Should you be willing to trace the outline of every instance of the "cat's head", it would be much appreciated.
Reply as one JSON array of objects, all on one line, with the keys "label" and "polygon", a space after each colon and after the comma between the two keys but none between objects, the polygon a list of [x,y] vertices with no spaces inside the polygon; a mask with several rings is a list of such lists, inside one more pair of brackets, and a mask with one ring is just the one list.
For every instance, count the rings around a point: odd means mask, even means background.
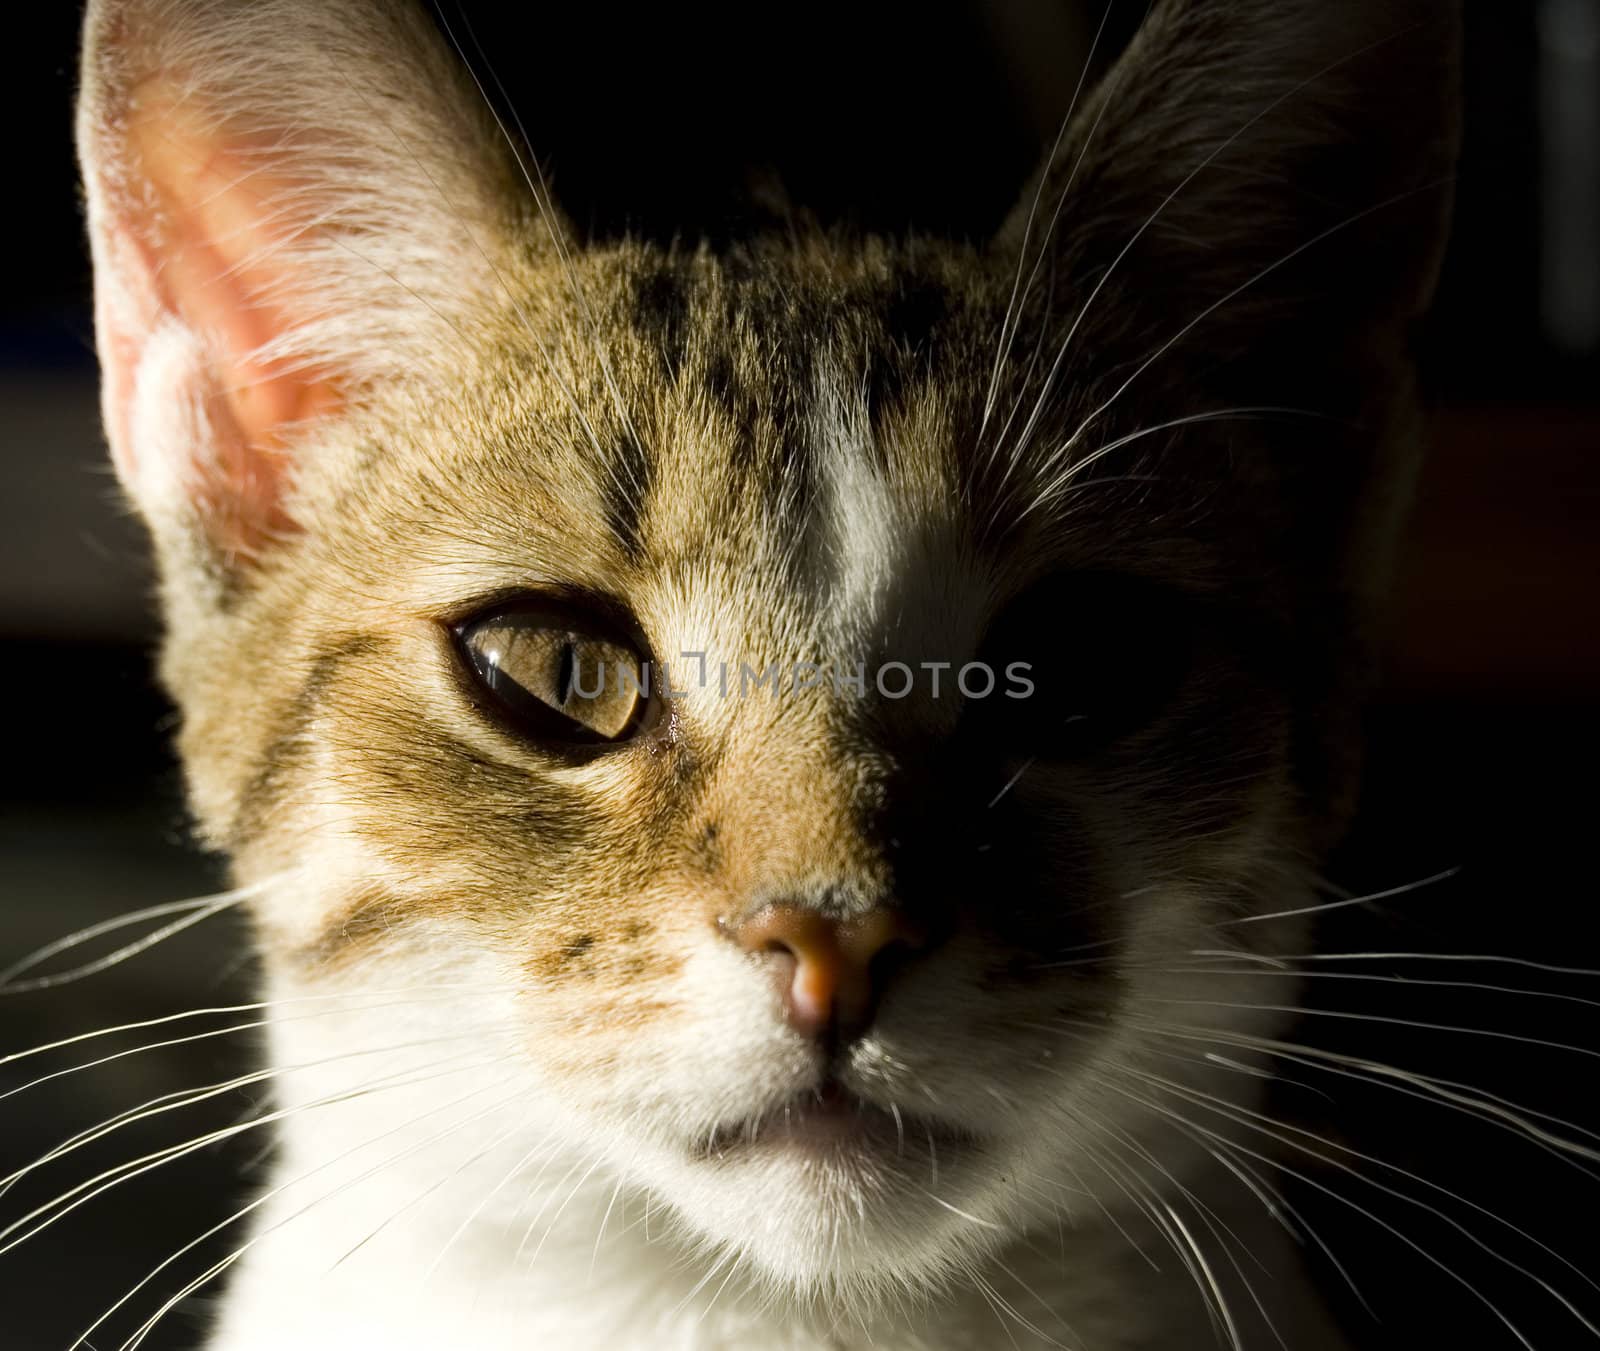
[{"label": "cat's head", "polygon": [[247,880],[273,988],[291,993],[479,981],[500,993],[546,1128],[658,1197],[696,1234],[801,1291],[934,1282],[1051,1209],[1065,1187],[1114,1194],[1116,1143],[1160,1133],[1127,1072],[1149,1072],[1234,1099],[1249,1088],[1170,1032],[1259,1033],[1274,1023],[1194,954],[1222,947],[1293,950],[1310,876],[1350,794],[1349,715],[1413,449],[1407,335],[1432,290],[1452,160],[1453,15],[1445,4],[1163,3],[1094,92],[997,238],[974,245],[799,232],[721,252],[581,242],[425,17],[380,0],[95,0],[89,14],[80,120],[109,436],[120,476],[156,538],[169,628],[164,673],[183,710],[182,746],[201,829]]}]

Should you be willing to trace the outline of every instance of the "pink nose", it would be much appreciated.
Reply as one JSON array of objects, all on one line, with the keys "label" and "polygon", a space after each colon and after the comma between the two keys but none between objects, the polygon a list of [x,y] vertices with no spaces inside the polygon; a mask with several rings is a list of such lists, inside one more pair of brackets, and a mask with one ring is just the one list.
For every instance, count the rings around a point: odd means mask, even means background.
[{"label": "pink nose", "polygon": [[846,919],[833,919],[803,907],[772,903],[726,931],[747,952],[761,955],[769,962],[784,998],[785,1015],[791,1026],[806,1036],[857,1035],[869,1024],[882,990],[898,961],[925,946],[925,936],[897,912],[880,908]]}]

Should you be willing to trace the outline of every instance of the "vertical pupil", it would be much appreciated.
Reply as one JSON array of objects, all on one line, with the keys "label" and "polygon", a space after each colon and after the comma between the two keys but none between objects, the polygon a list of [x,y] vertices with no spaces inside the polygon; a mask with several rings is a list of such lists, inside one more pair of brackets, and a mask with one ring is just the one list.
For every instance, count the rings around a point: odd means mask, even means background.
[{"label": "vertical pupil", "polygon": [[576,655],[575,646],[571,641],[563,642],[560,655],[557,682],[557,690],[560,702],[564,706],[569,700],[572,692],[576,663]]}]

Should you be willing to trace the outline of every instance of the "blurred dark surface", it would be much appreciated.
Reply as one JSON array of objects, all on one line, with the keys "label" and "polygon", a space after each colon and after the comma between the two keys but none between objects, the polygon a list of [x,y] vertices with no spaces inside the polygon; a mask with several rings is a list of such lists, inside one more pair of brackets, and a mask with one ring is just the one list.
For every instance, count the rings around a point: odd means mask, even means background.
[{"label": "blurred dark surface", "polygon": [[[1368,781],[1359,822],[1328,875],[1354,892],[1383,890],[1456,868],[1451,879],[1327,917],[1323,951],[1501,954],[1568,967],[1600,966],[1591,932],[1599,641],[1593,606],[1600,561],[1600,334],[1585,327],[1600,236],[1593,224],[1600,3],[1472,5],[1469,16],[1466,147],[1454,241],[1423,359],[1441,415],[1396,596],[1390,687],[1373,711]],[[1100,16],[1038,1],[945,8],[815,6],[725,13],[657,10],[597,33],[591,12],[476,5],[444,11],[466,48],[483,43],[573,217],[593,232],[714,233],[740,226],[751,164],[777,166],[794,202],[868,226],[984,234],[1006,210],[1072,92],[1058,60]],[[178,775],[167,748],[172,715],[148,674],[153,631],[141,534],[118,505],[98,434],[89,298],[69,139],[75,6],[38,6],[1,82],[24,209],[4,215],[9,280],[0,297],[0,700],[9,731],[0,810],[0,968],[52,939],[134,908],[206,893],[222,884],[217,866],[187,846]],[[1594,1342],[1534,1279],[1559,1284],[1597,1318],[1594,1172],[1451,1107],[1294,1064],[1275,1108],[1337,1143],[1318,1150],[1439,1209],[1464,1229],[1331,1167],[1309,1168],[1290,1198],[1372,1307],[1370,1318],[1316,1242],[1307,1249],[1360,1348],[1517,1346],[1479,1296],[1486,1295],[1542,1351]],[[1591,1091],[1600,1050],[1600,979],[1503,965],[1382,959],[1336,970],[1543,990],[1545,995],[1334,978],[1310,981],[1305,1043],[1476,1085],[1532,1110],[1600,1131]],[[148,1172],[0,1258],[0,1346],[12,1351],[60,1348],[157,1263],[241,1205],[264,1142],[252,1133]],[[0,998],[0,1055],[92,1030],[250,998],[244,927],[226,915],[65,989]],[[252,1032],[120,1058],[0,1100],[0,1177],[78,1130],[164,1093],[248,1072]],[[0,1094],[32,1077],[242,1016],[109,1037],[0,1067]],[[96,1171],[183,1138],[159,1116],[93,1150]],[[232,1090],[182,1117],[191,1134],[238,1122],[265,1096],[258,1085]],[[0,1195],[0,1227],[91,1172],[74,1165]],[[145,1346],[196,1345],[210,1294],[178,1306]],[[207,1263],[195,1251],[141,1293],[137,1322]],[[1113,6],[1110,46],[1130,32],[1143,5]],[[1499,1250],[1534,1277],[1485,1255],[1474,1238]],[[571,66],[544,53],[584,51]]]}]

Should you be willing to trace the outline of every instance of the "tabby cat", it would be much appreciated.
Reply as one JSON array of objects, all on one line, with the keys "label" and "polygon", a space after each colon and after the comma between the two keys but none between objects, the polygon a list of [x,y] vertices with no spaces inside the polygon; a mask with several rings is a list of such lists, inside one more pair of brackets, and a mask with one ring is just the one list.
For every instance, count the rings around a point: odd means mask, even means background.
[{"label": "tabby cat", "polygon": [[185,1288],[226,1280],[214,1351],[572,1348],[1077,1348],[1100,1351],[1341,1347],[1270,1194],[1270,1145],[1250,1125],[1295,977],[1258,959],[1305,951],[1319,865],[1348,816],[1373,622],[1418,448],[1410,336],[1434,286],[1455,153],[1456,13],[1445,0],[1162,0],[1077,108],[995,239],[890,239],[804,226],[723,245],[585,244],[429,14],[392,0],[91,0],[78,128],[94,261],[105,422],[118,475],[155,539],[190,799],[205,843],[229,855],[265,966],[278,1147],[269,1184],[237,1220],[234,1252]]}]

